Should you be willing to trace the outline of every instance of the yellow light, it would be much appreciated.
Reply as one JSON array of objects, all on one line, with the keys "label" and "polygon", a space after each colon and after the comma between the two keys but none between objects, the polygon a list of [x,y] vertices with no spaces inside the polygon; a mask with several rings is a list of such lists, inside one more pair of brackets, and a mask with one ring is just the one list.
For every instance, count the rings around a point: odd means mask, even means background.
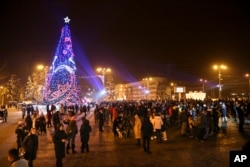
[{"label": "yellow light", "polygon": [[152,77],[148,77],[150,78],[143,78],[143,80],[148,81],[146,80],[152,81],[153,80]]},{"label": "yellow light", "polygon": [[227,66],[222,64],[220,65],[215,65],[214,64],[213,69],[217,70],[218,69],[227,69]]},{"label": "yellow light", "polygon": [[111,69],[109,68],[103,68],[99,67],[95,70],[98,72],[106,73],[107,72],[111,72]]},{"label": "yellow light", "polygon": [[107,67],[106,72],[111,72],[111,70],[112,69],[108,68]]},{"label": "yellow light", "polygon": [[38,65],[37,66],[38,71],[39,70],[43,70],[44,69],[44,65],[40,65],[42,64]]},{"label": "yellow light", "polygon": [[216,65],[213,66],[214,69],[218,69],[218,66]]},{"label": "yellow light", "polygon": [[97,72],[101,72],[102,70],[102,68],[97,68]]},{"label": "yellow light", "polygon": [[227,69],[227,66],[226,66],[222,64],[221,66],[220,64],[220,68],[223,69]]}]

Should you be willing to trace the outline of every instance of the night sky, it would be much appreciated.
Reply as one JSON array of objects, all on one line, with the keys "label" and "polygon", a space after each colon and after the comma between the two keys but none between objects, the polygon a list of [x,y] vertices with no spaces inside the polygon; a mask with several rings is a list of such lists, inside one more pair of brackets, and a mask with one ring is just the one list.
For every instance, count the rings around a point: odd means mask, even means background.
[{"label": "night sky", "polygon": [[196,80],[200,78],[216,79],[216,73],[212,68],[213,63],[225,64],[229,67],[223,76],[231,78],[243,77],[246,72],[250,72],[249,57],[250,49],[250,6],[247,1],[235,0],[205,0],[151,1],[107,0],[93,1],[39,0],[34,0],[23,3],[19,1],[1,1],[0,7],[1,21],[0,32],[1,36],[0,43],[1,64],[6,63],[5,72],[14,73],[24,80],[33,71],[36,64],[41,63],[51,65],[64,23],[63,18],[67,16],[71,19],[70,24],[74,53],[80,75],[91,75],[90,68],[94,69],[99,66],[108,67],[112,69],[117,82],[123,81],[127,82],[149,76],[162,76],[174,79],[191,80]]}]

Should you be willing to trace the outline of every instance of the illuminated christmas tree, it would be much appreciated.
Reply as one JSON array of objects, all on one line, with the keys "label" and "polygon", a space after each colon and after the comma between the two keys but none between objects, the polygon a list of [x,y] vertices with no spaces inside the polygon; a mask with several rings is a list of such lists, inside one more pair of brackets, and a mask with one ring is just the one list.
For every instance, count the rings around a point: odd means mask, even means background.
[{"label": "illuminated christmas tree", "polygon": [[74,61],[74,55],[72,47],[71,34],[70,35],[69,23],[70,19],[67,17],[63,19],[65,20],[65,24],[62,29],[60,39],[58,43],[56,51],[52,65],[46,77],[46,81],[43,92],[43,100],[45,104],[55,104],[59,105],[61,104],[69,106],[82,103],[81,98],[81,92],[78,79],[77,80],[76,74],[77,68],[76,70],[76,65]]}]

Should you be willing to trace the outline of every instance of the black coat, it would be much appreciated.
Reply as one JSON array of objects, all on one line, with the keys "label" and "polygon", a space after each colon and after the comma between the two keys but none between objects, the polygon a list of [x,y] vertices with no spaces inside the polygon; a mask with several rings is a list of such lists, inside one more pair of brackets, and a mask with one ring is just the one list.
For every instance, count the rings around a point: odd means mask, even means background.
[{"label": "black coat", "polygon": [[25,137],[26,135],[25,130],[21,125],[19,126],[15,129],[15,132],[17,136],[17,141],[16,139],[17,145],[18,148],[22,147],[22,144]]},{"label": "black coat", "polygon": [[56,158],[64,158],[65,156],[65,142],[62,142],[62,139],[67,139],[67,135],[65,131],[63,130],[60,130],[56,131],[53,137],[54,146]]},{"label": "black coat", "polygon": [[38,136],[34,134],[30,134],[26,136],[23,142],[23,147],[26,153],[28,153],[28,159],[30,159],[35,160],[36,158],[36,156],[38,148]]},{"label": "black coat", "polygon": [[32,120],[29,114],[25,119],[26,128],[29,132],[32,127]]},{"label": "black coat", "polygon": [[[90,125],[88,124],[90,123],[85,124],[84,122],[81,126],[80,130],[80,134],[81,142],[83,142],[88,143],[89,139],[89,134],[91,131],[92,130]],[[87,121],[86,119],[85,121]]]},{"label": "black coat", "polygon": [[148,117],[147,117],[143,120],[141,129],[142,131],[143,137],[150,137],[152,135],[153,131],[153,126]]}]

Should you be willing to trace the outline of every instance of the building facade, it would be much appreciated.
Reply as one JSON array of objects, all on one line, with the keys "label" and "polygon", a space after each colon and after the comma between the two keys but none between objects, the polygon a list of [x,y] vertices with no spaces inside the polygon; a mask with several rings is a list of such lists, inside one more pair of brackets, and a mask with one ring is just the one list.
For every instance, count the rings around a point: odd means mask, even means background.
[{"label": "building facade", "polygon": [[157,77],[148,77],[150,78],[145,78],[140,81],[131,83],[123,84],[117,84],[115,87],[115,94],[116,100],[139,100],[143,99],[150,100],[157,100],[169,98],[171,97],[171,92],[172,94],[171,88],[168,83],[167,78]]}]

